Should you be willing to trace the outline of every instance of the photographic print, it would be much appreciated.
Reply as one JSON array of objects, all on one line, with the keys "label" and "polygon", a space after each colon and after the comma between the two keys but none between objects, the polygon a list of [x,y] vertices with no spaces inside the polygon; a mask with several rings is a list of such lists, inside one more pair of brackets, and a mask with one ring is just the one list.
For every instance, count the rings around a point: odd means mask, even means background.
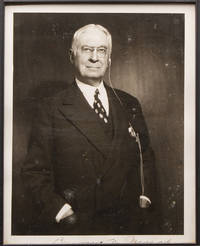
[{"label": "photographic print", "polygon": [[4,243],[27,244],[109,243],[195,243],[195,75],[195,9],[193,5],[167,5],[101,4],[89,5],[85,4],[5,6],[5,78],[4,89],[5,95],[4,108],[5,112],[4,165]]}]

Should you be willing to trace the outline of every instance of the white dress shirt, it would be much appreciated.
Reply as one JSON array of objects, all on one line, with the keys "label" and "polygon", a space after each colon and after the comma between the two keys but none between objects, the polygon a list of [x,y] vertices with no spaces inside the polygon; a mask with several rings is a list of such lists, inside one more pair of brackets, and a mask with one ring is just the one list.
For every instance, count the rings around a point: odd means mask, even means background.
[{"label": "white dress shirt", "polygon": [[[80,81],[76,78],[75,80],[77,84],[77,85],[80,89],[91,108],[93,108],[94,98],[95,92],[97,88],[99,91],[99,98],[101,101],[106,112],[107,116],[109,116],[109,105],[107,93],[104,84],[102,80],[101,83],[97,87],[86,84]],[[60,221],[61,220],[73,214],[73,211],[71,207],[67,202],[59,211],[55,218],[56,222],[59,223]]]}]

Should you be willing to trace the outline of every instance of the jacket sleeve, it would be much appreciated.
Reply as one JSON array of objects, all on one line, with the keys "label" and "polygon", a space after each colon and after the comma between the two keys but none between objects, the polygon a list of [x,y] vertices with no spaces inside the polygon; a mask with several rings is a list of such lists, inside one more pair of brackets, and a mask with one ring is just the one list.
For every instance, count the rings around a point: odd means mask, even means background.
[{"label": "jacket sleeve", "polygon": [[33,123],[31,135],[27,151],[27,155],[24,163],[21,170],[21,173],[24,185],[27,191],[32,197],[33,202],[35,206],[40,212],[40,220],[44,222],[53,223],[57,214],[62,207],[66,202],[64,198],[63,198],[58,194],[56,192],[54,184],[53,159],[53,115],[50,108],[49,104],[45,102],[39,106],[37,113],[34,118]]}]

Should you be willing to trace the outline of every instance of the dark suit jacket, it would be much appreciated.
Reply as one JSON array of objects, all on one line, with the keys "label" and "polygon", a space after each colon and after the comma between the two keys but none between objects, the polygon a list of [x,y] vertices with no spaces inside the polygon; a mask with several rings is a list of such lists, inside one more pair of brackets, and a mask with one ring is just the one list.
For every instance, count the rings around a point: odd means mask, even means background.
[{"label": "dark suit jacket", "polygon": [[[115,90],[122,101],[123,108],[110,87],[106,86],[113,122],[114,135],[112,141],[105,134],[97,116],[87,102],[78,87],[73,82],[66,90],[52,98],[45,99],[43,103],[39,105],[38,113],[34,120],[27,157],[22,169],[22,176],[27,189],[31,194],[35,208],[39,212],[33,223],[38,234],[124,234],[140,233],[140,224],[150,223],[149,230],[154,222],[147,218],[155,204],[155,178],[153,153],[150,146],[148,132],[138,100],[126,93],[119,90]],[[149,196],[152,201],[152,208],[145,210],[139,208],[139,197],[141,193],[139,154],[137,143],[128,131],[128,121],[131,122],[136,132],[140,133],[144,162],[145,184],[145,195]],[[67,201],[72,207],[77,217],[76,223],[55,223],[55,216]]]}]

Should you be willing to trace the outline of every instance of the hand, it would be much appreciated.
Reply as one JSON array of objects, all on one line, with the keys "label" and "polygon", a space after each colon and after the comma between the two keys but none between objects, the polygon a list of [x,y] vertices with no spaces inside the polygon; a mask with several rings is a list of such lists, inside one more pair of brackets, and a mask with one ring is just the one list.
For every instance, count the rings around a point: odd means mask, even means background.
[{"label": "hand", "polygon": [[67,210],[63,215],[61,219],[61,220],[72,215],[73,213],[74,215],[74,210],[73,212],[72,208],[71,208]]},{"label": "hand", "polygon": [[69,204],[65,204],[60,210],[56,216],[55,221],[56,219],[57,224],[58,223],[63,219],[73,214],[74,213],[70,205]]},{"label": "hand", "polygon": [[72,209],[72,214],[67,216],[68,217],[63,218],[60,222],[60,224],[64,224],[75,225],[76,224],[78,220],[77,216],[73,211]]}]

